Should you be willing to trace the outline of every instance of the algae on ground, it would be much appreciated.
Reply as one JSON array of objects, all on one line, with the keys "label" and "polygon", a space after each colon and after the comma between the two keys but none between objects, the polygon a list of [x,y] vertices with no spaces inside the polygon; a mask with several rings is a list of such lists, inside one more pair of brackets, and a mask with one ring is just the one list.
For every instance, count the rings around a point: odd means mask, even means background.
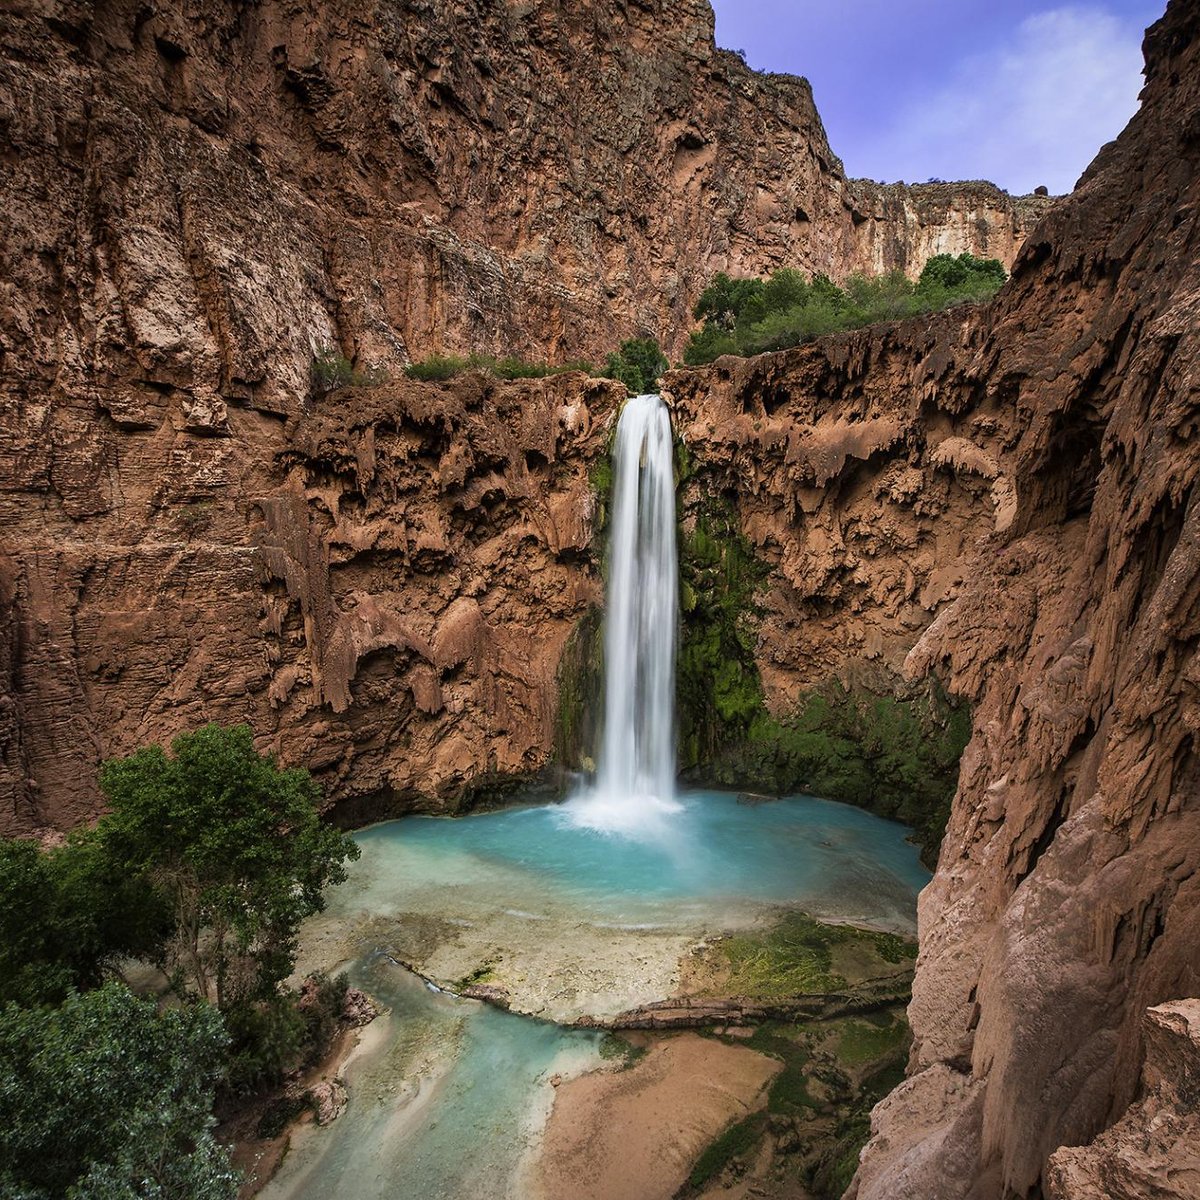
[{"label": "algae on ground", "polygon": [[765,1137],[775,1149],[771,1169],[777,1181],[791,1180],[819,1200],[835,1200],[843,1194],[857,1166],[860,1150],[870,1133],[870,1109],[902,1080],[910,1036],[903,1005],[897,1002],[864,1015],[794,1022],[768,1022],[756,1028],[749,1040],[736,1042],[780,1060],[783,1066],[770,1085],[765,1113],[753,1114],[724,1131],[697,1160],[682,1196],[695,1194],[738,1159],[737,1175],[749,1169]]},{"label": "algae on ground", "polygon": [[717,941],[707,954],[716,963],[716,980],[707,989],[756,1001],[781,1001],[796,997],[852,990],[865,981],[891,976],[907,978],[907,971],[896,967],[916,956],[916,944],[894,935],[844,925],[830,926],[797,911],[784,915],[773,928],[735,934]]}]

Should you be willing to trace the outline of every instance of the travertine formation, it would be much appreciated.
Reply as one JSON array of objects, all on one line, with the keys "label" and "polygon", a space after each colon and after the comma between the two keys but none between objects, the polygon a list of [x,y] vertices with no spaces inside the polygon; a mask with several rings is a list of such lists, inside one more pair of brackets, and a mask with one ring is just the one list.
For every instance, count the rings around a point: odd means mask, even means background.
[{"label": "travertine formation", "polygon": [[0,493],[0,515],[6,543],[0,580],[0,833],[75,825],[98,812],[98,760],[212,721],[251,723],[262,749],[315,771],[331,801],[373,795],[379,810],[455,802],[467,786],[485,787],[489,777],[528,773],[544,765],[553,741],[557,663],[575,622],[600,593],[590,554],[593,496],[587,468],[603,450],[620,386],[575,374],[504,386],[474,375],[444,387],[410,382],[335,393],[285,424],[253,410],[230,408],[226,436],[196,436],[177,410],[155,428],[125,428],[96,420],[84,440],[85,473],[43,426],[8,431],[31,486],[26,493]]},{"label": "travertine formation", "polygon": [[[870,329],[789,352],[748,359],[725,358],[708,370],[672,372],[665,381],[679,433],[690,450],[696,476],[684,499],[687,522],[690,495],[736,494],[741,524],[760,560],[771,567],[768,585],[758,597],[762,610],[757,661],[769,707],[785,714],[803,691],[834,675],[893,680],[902,671],[905,657],[940,607],[957,596],[980,538],[1010,528],[1016,503],[1009,468],[1000,466],[1015,414],[993,395],[967,405],[938,403],[940,379],[979,334],[960,314],[947,313],[927,321]],[[927,375],[913,370],[922,361]]]},{"label": "travertine formation", "polygon": [[1046,1174],[1047,1200],[1147,1200],[1200,1195],[1200,1000],[1192,999],[1149,1009],[1143,1026],[1146,1054],[1143,1076],[1144,1097],[1120,1121],[1085,1148],[1062,1148],[1051,1157]]}]

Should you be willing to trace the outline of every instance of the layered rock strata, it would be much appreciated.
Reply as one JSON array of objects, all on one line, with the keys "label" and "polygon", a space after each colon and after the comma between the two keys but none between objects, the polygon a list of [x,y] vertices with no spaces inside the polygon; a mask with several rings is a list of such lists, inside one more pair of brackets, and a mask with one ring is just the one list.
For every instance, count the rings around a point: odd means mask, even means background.
[{"label": "layered rock strata", "polygon": [[117,420],[151,420],[164,393],[179,392],[203,425],[233,401],[288,415],[303,404],[313,351],[331,347],[365,367],[396,367],[436,350],[598,360],[624,336],[649,333],[679,351],[696,297],[715,269],[756,274],[787,263],[836,275],[899,266],[914,273],[937,250],[974,250],[1010,261],[1048,200],[1010,197],[987,184],[882,187],[846,178],[829,148],[806,80],[756,74],[713,42],[713,14],[706,0],[509,4],[494,0],[383,0],[306,5],[199,0],[173,5],[17,0],[0,24],[0,207],[5,213],[0,333],[5,375],[25,378],[39,398],[56,389],[98,401]]},{"label": "layered rock strata", "polygon": [[251,723],[262,749],[313,770],[332,801],[377,793],[385,804],[453,804],[469,785],[542,767],[552,746],[558,659],[577,619],[600,595],[590,553],[593,501],[588,466],[605,449],[605,428],[622,388],[577,374],[509,385],[472,375],[447,386],[408,383],[334,393],[287,424],[257,411],[230,407],[222,436],[202,436],[190,426],[187,411],[165,399],[161,425],[91,421],[72,407],[49,405],[14,446],[26,488],[0,493],[0,604],[5,612],[0,648],[0,833],[86,822],[100,807],[95,775],[101,759],[212,721]]}]

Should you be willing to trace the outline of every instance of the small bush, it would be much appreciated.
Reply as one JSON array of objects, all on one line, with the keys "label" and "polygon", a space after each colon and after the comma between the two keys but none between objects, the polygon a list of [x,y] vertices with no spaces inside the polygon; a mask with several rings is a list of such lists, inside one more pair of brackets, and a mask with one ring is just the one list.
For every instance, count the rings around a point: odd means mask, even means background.
[{"label": "small bush", "polygon": [[660,376],[670,367],[657,342],[652,339],[629,339],[622,343],[619,351],[610,354],[607,359],[603,374],[607,378],[618,380],[623,383],[631,394],[636,395],[651,393],[655,390]]},{"label": "small bush", "polygon": [[245,1094],[277,1084],[285,1075],[301,1066],[305,1058],[307,1025],[304,1015],[297,1006],[294,994],[280,994],[260,1000],[242,1001],[227,1007],[224,1014],[230,1042],[224,1086],[232,1094]]},{"label": "small bush", "polygon": [[468,359],[452,356],[434,354],[425,359],[408,365],[405,369],[405,374],[408,378],[430,382],[446,381],[469,369],[471,365]]},{"label": "small bush", "polygon": [[310,369],[310,379],[312,391],[315,396],[323,396],[340,388],[349,387],[370,387],[377,386],[387,381],[387,373],[378,367],[363,371],[356,370],[352,362],[334,348],[327,347],[315,352]]}]

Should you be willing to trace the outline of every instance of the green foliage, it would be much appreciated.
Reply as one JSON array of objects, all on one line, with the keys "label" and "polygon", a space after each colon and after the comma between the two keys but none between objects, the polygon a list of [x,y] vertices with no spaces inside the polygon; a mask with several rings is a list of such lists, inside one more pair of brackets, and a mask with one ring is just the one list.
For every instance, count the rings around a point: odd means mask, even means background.
[{"label": "green foliage", "polygon": [[586,757],[595,753],[602,681],[602,612],[592,605],[577,623],[560,659],[558,670],[558,706],[555,735],[555,757],[558,762],[572,768],[583,766]]},{"label": "green foliage", "polygon": [[490,356],[475,354],[465,356],[435,354],[406,366],[405,373],[408,378],[425,381],[445,381],[470,371],[478,371],[505,380],[548,377],[557,374],[580,371],[590,375],[595,375],[595,364],[579,361],[555,365],[536,363],[512,356],[497,359]]},{"label": "green foliage", "polygon": [[313,395],[319,397],[343,387],[370,387],[377,386],[387,381],[387,373],[376,367],[365,371],[356,370],[351,360],[334,347],[325,347],[315,352],[310,368],[310,382]]},{"label": "green foliage", "polygon": [[156,890],[146,882],[128,878],[107,861],[95,833],[80,832],[62,846],[45,852],[30,841],[0,840],[0,1001],[29,1005],[60,1002],[71,988],[97,987],[106,972],[121,957],[152,955],[169,930],[169,916]]},{"label": "green foliage", "polygon": [[175,933],[162,949],[167,969],[221,1006],[274,998],[278,983],[292,970],[299,922],[323,908],[322,888],[345,880],[344,860],[358,858],[358,849],[349,837],[318,818],[319,789],[304,769],[283,770],[254,751],[251,731],[246,725],[224,728],[211,724],[174,740],[171,757],[156,745],[104,764],[99,781],[112,809],[96,830],[107,861],[120,876],[153,885],[170,904]]},{"label": "green foliage", "polygon": [[222,1068],[225,1035],[219,1013],[204,1003],[159,1012],[154,1002],[136,999],[124,986],[111,983],[96,991],[70,995],[59,1009],[0,1007],[0,1195],[20,1200],[233,1200],[239,1179],[212,1134],[213,1089]]},{"label": "green foliage", "polygon": [[677,703],[679,714],[681,765],[686,768],[714,761],[728,746],[742,742],[762,708],[762,691],[754,661],[756,604],[754,595],[767,574],[739,528],[731,501],[709,497],[696,509],[690,532],[686,525],[680,531],[680,596],[683,615],[681,642],[677,662]]},{"label": "green foliage", "polygon": [[847,689],[835,681],[808,694],[790,717],[778,721],[762,711],[753,721],[746,740],[714,767],[715,782],[751,786],[779,794],[801,791],[850,803],[912,826],[927,864],[935,862],[957,784],[958,764],[971,732],[967,706],[951,702],[940,690],[906,699]]},{"label": "green foliage", "polygon": [[730,1126],[709,1145],[696,1162],[690,1174],[688,1182],[692,1188],[700,1188],[726,1167],[733,1159],[745,1154],[754,1147],[764,1130],[765,1120],[761,1113],[754,1113]]},{"label": "green foliage", "polygon": [[846,979],[832,970],[832,947],[860,935],[858,930],[825,925],[801,913],[791,913],[766,934],[756,931],[732,936],[719,943],[730,968],[728,989],[731,994],[749,996],[758,999],[777,999],[838,991],[846,986]]},{"label": "green foliage", "polygon": [[228,1091],[237,1094],[249,1093],[275,1083],[288,1072],[300,1066],[305,1057],[306,1022],[292,994],[278,993],[254,999],[242,998],[228,1003],[224,1013],[230,1041],[223,1084]]},{"label": "green foliage", "polygon": [[990,298],[1007,279],[1001,262],[963,254],[933,256],[915,283],[898,270],[875,277],[853,275],[840,288],[821,274],[807,282],[798,270],[783,268],[766,279],[733,279],[722,273],[716,275],[695,306],[694,315],[705,324],[691,335],[683,359],[689,366],[707,363],[724,354],[750,355],[795,346],[819,336]]},{"label": "green foliage", "polygon": [[910,1038],[907,1023],[902,1020],[892,1020],[883,1025],[863,1020],[850,1019],[844,1023],[837,1049],[838,1061],[852,1067],[875,1062],[894,1052],[902,1051]]},{"label": "green foliage", "polygon": [[618,380],[624,384],[631,395],[653,393],[660,377],[670,366],[657,342],[651,339],[631,339],[623,342],[618,352],[609,354],[603,373],[604,377]]},{"label": "green foliage", "polygon": [[348,979],[343,973],[331,979],[321,971],[308,975],[300,991],[278,991],[262,998],[237,1000],[225,1009],[225,1018],[230,1037],[227,1067],[223,1087],[234,1094],[248,1093],[273,1085],[294,1069],[318,1063],[328,1052],[339,1027],[348,988]]}]

